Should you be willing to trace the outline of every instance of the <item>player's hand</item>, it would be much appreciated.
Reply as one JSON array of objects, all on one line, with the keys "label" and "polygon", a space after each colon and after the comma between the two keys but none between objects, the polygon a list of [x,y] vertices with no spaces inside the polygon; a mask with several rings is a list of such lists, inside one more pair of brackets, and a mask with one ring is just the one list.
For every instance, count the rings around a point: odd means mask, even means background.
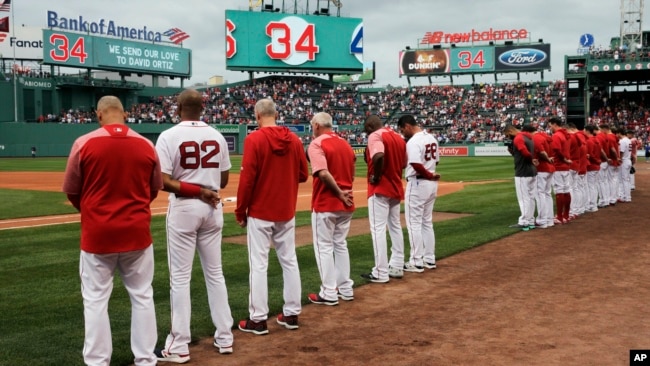
[{"label": "player's hand", "polygon": [[353,199],[353,191],[351,190],[344,190],[346,191],[341,191],[338,197],[347,207],[351,206],[354,204]]},{"label": "player's hand", "polygon": [[220,202],[221,201],[219,192],[216,192],[209,189],[203,188],[201,188],[201,194],[199,197],[202,201],[206,203],[215,208],[217,208],[217,206]]},{"label": "player's hand", "polygon": [[247,226],[247,220],[245,219],[243,220],[237,220],[238,225],[243,228]]},{"label": "player's hand", "polygon": [[431,179],[433,181],[439,181],[441,177],[441,175],[437,173],[434,173]]},{"label": "player's hand", "polygon": [[378,179],[373,175],[369,177],[369,183],[372,185],[374,185],[378,184],[380,179]]},{"label": "player's hand", "polygon": [[539,164],[539,160],[537,159],[533,159],[532,162],[534,166],[538,166]]}]

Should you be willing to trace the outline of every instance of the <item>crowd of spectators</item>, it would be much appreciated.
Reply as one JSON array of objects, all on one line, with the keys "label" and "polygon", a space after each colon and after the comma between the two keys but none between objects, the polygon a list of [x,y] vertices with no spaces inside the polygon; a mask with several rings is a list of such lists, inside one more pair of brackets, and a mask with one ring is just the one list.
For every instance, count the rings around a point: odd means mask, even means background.
[{"label": "crowd of spectators", "polygon": [[[548,118],[555,116],[564,117],[566,113],[566,88],[564,79],[548,83],[528,82],[516,82],[497,84],[478,84],[470,86],[436,85],[367,90],[351,86],[331,84],[319,79],[296,77],[273,77],[233,86],[208,88],[202,91],[205,107],[202,120],[211,124],[255,124],[253,107],[259,98],[271,97],[276,101],[279,111],[278,124],[307,124],[315,112],[326,111],[332,115],[339,135],[354,144],[363,144],[367,140],[362,126],[366,117],[372,114],[380,115],[389,125],[393,126],[402,114],[414,114],[443,143],[465,143],[500,142],[504,140],[503,129],[508,123],[518,126],[529,122],[544,127]],[[609,102],[600,95],[594,95],[596,110],[588,122],[596,124],[604,122],[636,130],[638,137],[647,142],[650,132],[650,112],[645,106],[643,98],[622,99]],[[148,101],[135,104],[128,108],[128,123],[178,123],[176,95],[153,97]],[[95,121],[93,111],[67,110],[55,115],[39,116],[39,122],[86,123]],[[310,136],[304,136],[305,143],[309,141]]]}]

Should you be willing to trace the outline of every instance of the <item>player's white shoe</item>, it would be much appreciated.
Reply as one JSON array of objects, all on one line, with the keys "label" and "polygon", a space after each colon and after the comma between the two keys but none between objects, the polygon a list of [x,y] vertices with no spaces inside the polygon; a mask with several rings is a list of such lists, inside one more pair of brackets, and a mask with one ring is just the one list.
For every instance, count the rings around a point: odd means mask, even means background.
[{"label": "player's white shoe", "polygon": [[424,266],[418,266],[411,263],[406,263],[404,266],[403,270],[407,272],[411,272],[420,273],[424,272]]},{"label": "player's white shoe", "polygon": [[161,349],[159,349],[154,351],[158,361],[163,362],[169,362],[183,364],[181,363],[186,363],[190,361],[190,354],[175,354],[169,353]]},{"label": "player's white shoe", "polygon": [[424,267],[428,269],[436,269],[437,267],[436,268],[436,263],[434,262],[424,262]]},{"label": "player's white shoe", "polygon": [[403,276],[403,269],[399,268],[395,268],[391,266],[389,266],[389,277],[392,278],[402,278]]}]

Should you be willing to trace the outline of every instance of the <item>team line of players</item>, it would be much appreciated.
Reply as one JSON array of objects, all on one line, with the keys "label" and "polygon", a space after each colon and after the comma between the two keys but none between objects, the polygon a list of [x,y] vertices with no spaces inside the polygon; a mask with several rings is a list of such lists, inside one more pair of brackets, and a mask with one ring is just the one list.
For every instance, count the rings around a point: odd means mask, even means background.
[{"label": "team line of players", "polygon": [[[587,212],[595,212],[602,208],[620,203],[631,202],[631,192],[635,187],[635,174],[636,153],[640,145],[634,136],[634,132],[603,124],[599,126],[588,125],[582,130],[578,130],[574,124],[564,124],[558,117],[551,117],[548,125],[551,135],[530,125],[524,125],[522,131],[512,126],[506,126],[505,133],[514,139],[509,150],[515,158],[515,186],[521,212],[517,225],[512,225],[527,231],[534,228],[547,228],[555,225],[566,224]],[[555,216],[553,212],[553,191],[555,195]],[[533,217],[537,206],[537,218]]]},{"label": "team line of players", "polygon": [[[313,246],[321,281],[320,290],[307,296],[312,303],[333,306],[342,301],[354,301],[353,282],[350,275],[350,260],[346,241],[355,207],[352,188],[355,175],[356,157],[350,145],[333,131],[332,117],[326,113],[317,113],[311,121],[314,138],[305,153],[300,139],[286,127],[276,125],[276,104],[270,99],[262,99],[255,105],[255,115],[259,128],[246,137],[237,193],[236,219],[240,226],[246,227],[250,270],[249,317],[237,323],[238,330],[258,335],[269,334],[267,322],[269,316],[267,274],[270,247],[274,245],[283,273],[283,308],[274,321],[288,329],[298,329],[301,310],[301,280],[295,248],[295,213],[299,183],[307,181],[309,160],[313,179],[312,210]],[[364,156],[368,166],[368,195],[369,219],[376,266],[361,276],[372,282],[384,283],[403,276],[404,271],[418,272],[435,268],[435,241],[432,222],[432,212],[440,176],[435,171],[439,159],[438,144],[434,136],[421,129],[412,116],[403,116],[398,123],[401,132],[409,141],[385,125],[378,116],[370,116],[363,125],[370,139]],[[156,351],[157,361],[181,363],[189,361],[189,269],[194,253],[193,247],[198,247],[203,263],[207,254],[199,249],[206,246],[199,236],[179,235],[201,225],[187,218],[189,212],[201,212],[201,207],[210,207],[221,226],[223,221],[220,207],[202,198],[197,190],[188,197],[187,184],[216,191],[225,187],[223,179],[230,166],[227,146],[220,136],[212,136],[219,147],[219,169],[201,169],[195,164],[177,164],[188,156],[194,156],[194,149],[187,150],[189,140],[198,149],[205,144],[206,138],[203,122],[183,121],[177,126],[161,134],[156,147],[161,160],[162,172],[183,185],[183,191],[172,189],[167,224],[171,286],[172,328],[162,349]],[[232,317],[228,308],[227,292],[223,273],[205,274],[218,280],[214,286],[208,285],[211,312],[216,329],[214,345],[222,353],[233,352]],[[400,203],[404,199],[410,247],[410,257],[405,259],[403,234],[400,221]],[[388,255],[386,227],[390,234],[392,243],[390,261]],[[220,236],[208,238],[219,243],[210,251],[220,251]],[[216,256],[211,267],[221,269],[220,256]],[[405,169],[407,183],[405,191],[402,181]],[[278,194],[272,187],[282,187],[283,194]],[[211,134],[218,135],[215,129],[210,129]],[[177,209],[183,207],[182,215]]]}]

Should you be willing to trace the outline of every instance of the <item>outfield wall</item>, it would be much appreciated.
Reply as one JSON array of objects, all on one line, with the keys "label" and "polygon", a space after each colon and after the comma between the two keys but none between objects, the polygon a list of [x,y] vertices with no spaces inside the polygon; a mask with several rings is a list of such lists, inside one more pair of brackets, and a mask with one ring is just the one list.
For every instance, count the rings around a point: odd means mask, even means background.
[{"label": "outfield wall", "polygon": [[[52,157],[67,156],[76,138],[100,127],[97,123],[85,124],[34,123],[22,123],[9,122],[0,124],[0,157],[24,157],[31,156],[31,148],[36,147],[38,156],[48,156]],[[246,135],[246,125],[212,125],[222,133],[228,142],[231,153],[241,154],[243,150],[243,140]],[[160,133],[172,127],[172,124],[129,124],[128,126],[150,140],[155,144]]]},{"label": "outfield wall", "polygon": [[[24,123],[9,122],[0,124],[0,157],[26,157],[31,156],[31,148],[36,147],[38,156],[48,156],[52,157],[67,156],[76,138],[98,128],[97,124]],[[509,156],[508,152],[502,144],[481,144],[479,145],[444,145],[440,147],[441,156]],[[245,136],[257,126],[250,125],[210,125],[222,133],[228,142],[230,152],[236,154],[243,154],[243,144]],[[128,126],[148,139],[155,144],[161,132],[173,126],[172,124],[146,124],[129,124]],[[307,126],[299,126],[292,125],[288,126],[298,134],[303,135],[310,133]],[[356,155],[363,155],[365,145],[353,145]]]}]

